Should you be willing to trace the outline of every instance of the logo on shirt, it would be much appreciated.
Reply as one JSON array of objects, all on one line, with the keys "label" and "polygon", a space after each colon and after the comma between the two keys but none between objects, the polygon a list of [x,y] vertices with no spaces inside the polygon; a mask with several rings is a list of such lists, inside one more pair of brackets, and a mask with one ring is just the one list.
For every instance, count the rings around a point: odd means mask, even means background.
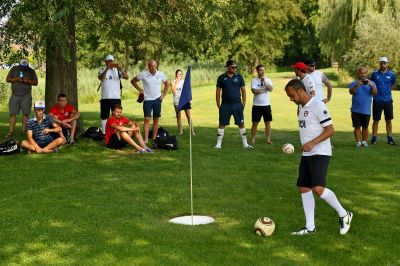
[{"label": "logo on shirt", "polygon": [[304,117],[307,117],[308,115],[308,111],[305,111],[304,113]]},{"label": "logo on shirt", "polygon": [[323,113],[326,117],[328,115],[328,111],[326,110],[324,110]]},{"label": "logo on shirt", "polygon": [[299,123],[299,127],[302,128],[306,128],[306,121],[304,120],[300,120],[298,121]]}]

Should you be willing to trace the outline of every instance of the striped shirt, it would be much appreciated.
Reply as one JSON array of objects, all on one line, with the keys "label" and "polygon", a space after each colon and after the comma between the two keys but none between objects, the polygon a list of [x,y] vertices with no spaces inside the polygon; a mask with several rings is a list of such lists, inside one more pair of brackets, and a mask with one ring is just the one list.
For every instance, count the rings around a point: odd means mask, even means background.
[{"label": "striped shirt", "polygon": [[36,116],[35,117],[28,120],[27,126],[27,130],[31,130],[32,131],[33,139],[36,141],[51,141],[52,139],[51,135],[49,134],[44,134],[42,133],[45,128],[52,128],[54,123],[55,123],[54,119],[49,115],[47,115],[43,114],[43,119],[41,123],[38,123]]}]

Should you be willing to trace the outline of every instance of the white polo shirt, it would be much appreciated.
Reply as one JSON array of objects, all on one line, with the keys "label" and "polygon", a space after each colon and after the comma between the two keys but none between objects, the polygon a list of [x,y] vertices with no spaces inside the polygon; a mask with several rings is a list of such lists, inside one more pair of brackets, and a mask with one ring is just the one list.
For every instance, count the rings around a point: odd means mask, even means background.
[{"label": "white polo shirt", "polygon": [[[101,99],[121,99],[121,90],[120,83],[121,79],[120,78],[119,71],[117,68],[113,68],[108,70],[104,79],[101,84]],[[106,68],[105,67],[99,71],[99,76],[104,72]]]},{"label": "white polo shirt", "polygon": [[315,88],[315,98],[322,101],[325,97],[324,96],[323,90],[323,86],[324,82],[328,81],[327,77],[320,71],[316,70],[311,73],[309,73],[314,82]]},{"label": "white polo shirt", "polygon": [[[299,105],[299,110],[298,119],[300,135],[301,143],[303,145],[321,135],[325,127],[333,124],[327,107],[325,103],[316,99],[315,97],[312,97],[308,103],[303,106]],[[302,156],[322,155],[326,155],[331,156],[332,152],[330,138],[329,138],[314,146],[312,150],[308,152],[303,152]]]},{"label": "white polo shirt", "polygon": [[[254,106],[266,106],[270,105],[269,91],[266,91],[266,92],[259,94],[254,94],[253,103]],[[272,81],[268,78],[265,77],[263,83],[259,77],[255,77],[254,79],[253,77],[251,84],[251,88],[255,90],[260,89],[264,89],[266,88],[265,83],[266,84],[272,86]]]},{"label": "white polo shirt", "polygon": [[314,81],[310,75],[308,74],[306,74],[303,79],[299,79],[301,78],[299,76],[298,79],[301,80],[304,85],[306,89],[309,94],[312,92],[310,91],[315,91],[315,85]]},{"label": "white polo shirt", "polygon": [[144,95],[144,99],[145,101],[154,100],[160,97],[161,97],[161,84],[167,80],[167,79],[164,73],[160,71],[156,71],[156,72],[153,76],[149,71],[145,70],[147,71],[143,71],[136,77],[140,82],[140,79],[143,83]]}]

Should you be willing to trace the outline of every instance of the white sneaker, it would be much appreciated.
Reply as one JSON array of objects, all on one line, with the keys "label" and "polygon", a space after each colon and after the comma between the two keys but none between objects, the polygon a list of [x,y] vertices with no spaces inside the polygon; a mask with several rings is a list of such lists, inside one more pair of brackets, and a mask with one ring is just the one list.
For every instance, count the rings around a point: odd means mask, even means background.
[{"label": "white sneaker", "polygon": [[360,143],[362,142],[356,142],[356,147],[359,148],[360,148],[362,144]]},{"label": "white sneaker", "polygon": [[248,145],[245,147],[242,148],[249,149],[253,149],[254,147],[250,145]]},{"label": "white sneaker", "polygon": [[221,149],[221,146],[215,145],[214,148],[217,149]]},{"label": "white sneaker", "polygon": [[316,232],[316,228],[315,228],[311,231],[309,230],[305,227],[299,230],[300,231],[292,232],[291,235],[308,235],[315,234]]},{"label": "white sneaker", "polygon": [[366,149],[368,146],[368,145],[367,141],[362,141],[361,145],[362,143],[362,147],[363,145]]},{"label": "white sneaker", "polygon": [[343,235],[344,235],[349,231],[351,223],[353,217],[353,213],[351,212],[347,212],[347,215],[339,218],[340,230],[340,234]]}]

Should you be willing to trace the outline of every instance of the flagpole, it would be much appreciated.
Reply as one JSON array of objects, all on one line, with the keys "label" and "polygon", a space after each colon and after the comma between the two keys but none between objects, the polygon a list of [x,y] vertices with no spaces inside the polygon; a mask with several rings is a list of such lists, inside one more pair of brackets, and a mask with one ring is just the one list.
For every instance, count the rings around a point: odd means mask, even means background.
[{"label": "flagpole", "polygon": [[192,114],[190,114],[189,123],[189,137],[190,155],[190,185],[191,209],[191,219],[192,225],[194,224],[193,219],[193,186],[192,169]]}]

